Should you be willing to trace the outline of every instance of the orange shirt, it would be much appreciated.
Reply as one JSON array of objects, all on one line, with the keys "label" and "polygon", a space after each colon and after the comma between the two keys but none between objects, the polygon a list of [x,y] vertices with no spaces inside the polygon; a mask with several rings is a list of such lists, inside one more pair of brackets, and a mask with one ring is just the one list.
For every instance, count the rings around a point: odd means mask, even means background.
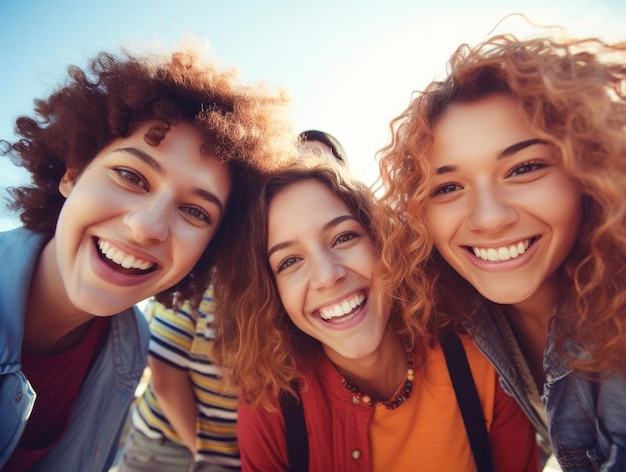
[{"label": "orange shirt", "polygon": [[[411,395],[400,407],[394,410],[388,410],[381,404],[376,405],[373,418],[370,424],[370,437],[372,453],[372,471],[431,470],[454,470],[471,472],[476,470],[471,449],[467,437],[462,417],[451,382],[442,350],[438,346],[428,351],[426,362],[416,369],[414,385]],[[488,433],[491,429],[496,401],[496,372],[468,338],[462,338],[463,343],[477,388],[478,396],[482,405]],[[529,470],[523,463],[518,470]],[[420,448],[410,447],[411,444],[419,444]],[[506,394],[498,387],[501,396]]]},{"label": "orange shirt", "polygon": [[[372,407],[356,399],[341,383],[341,376],[325,355],[321,355],[315,365],[315,375],[308,376],[306,384],[300,386],[309,444],[309,471],[316,472],[335,470],[344,472],[461,471],[476,471],[472,453],[441,348],[437,346],[428,351],[426,361],[416,367],[414,386],[410,396],[402,405],[394,410],[387,410],[383,405]],[[469,340],[462,338],[482,406],[491,445],[495,472],[535,472],[539,470],[538,451],[532,426],[513,398],[505,394],[497,382],[495,371]],[[263,408],[252,409],[245,402],[239,405],[238,432],[243,471],[272,471],[287,470],[287,456],[284,421],[280,412],[271,412]]]}]

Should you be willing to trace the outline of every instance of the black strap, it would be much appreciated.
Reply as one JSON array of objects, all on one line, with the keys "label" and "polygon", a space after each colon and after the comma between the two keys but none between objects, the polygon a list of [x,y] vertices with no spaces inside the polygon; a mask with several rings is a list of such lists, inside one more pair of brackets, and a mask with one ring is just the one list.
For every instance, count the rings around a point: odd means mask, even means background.
[{"label": "black strap", "polygon": [[[475,461],[479,472],[493,472],[491,451],[483,413],[469,365],[462,343],[455,333],[447,333],[441,337],[441,343],[458,404],[461,411]],[[301,399],[283,392],[280,396],[280,403],[285,423],[285,428],[289,465],[289,472],[307,472],[309,455],[308,440]],[[292,385],[298,393],[297,382]]]},{"label": "black strap", "polygon": [[457,399],[462,415],[475,461],[479,472],[493,472],[491,450],[482,409],[465,351],[461,341],[456,334],[449,332],[441,336],[441,344]]},{"label": "black strap", "polygon": [[[309,455],[308,440],[302,402],[299,396],[297,398],[286,392],[281,392],[280,399],[280,403],[285,425],[285,434],[287,445],[287,449],[290,472],[308,472]],[[292,387],[298,392],[298,386],[296,381],[292,381]]]}]

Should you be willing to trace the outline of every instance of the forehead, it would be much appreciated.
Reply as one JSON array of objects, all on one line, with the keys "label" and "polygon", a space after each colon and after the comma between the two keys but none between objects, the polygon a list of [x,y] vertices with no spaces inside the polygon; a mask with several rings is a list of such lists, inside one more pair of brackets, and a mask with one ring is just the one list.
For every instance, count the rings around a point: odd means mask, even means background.
[{"label": "forehead", "polygon": [[324,184],[316,180],[309,179],[291,184],[275,196],[270,203],[268,209],[268,228],[270,235],[294,232],[300,229],[320,226],[340,214],[352,214],[345,202]]},{"label": "forehead", "polygon": [[472,102],[452,105],[444,112],[433,127],[433,145],[432,154],[434,159],[453,157],[465,154],[471,150],[481,150],[485,152],[496,152],[505,148],[516,142],[524,141],[533,135],[527,118],[522,111],[518,100],[511,96],[500,94],[494,94]]}]

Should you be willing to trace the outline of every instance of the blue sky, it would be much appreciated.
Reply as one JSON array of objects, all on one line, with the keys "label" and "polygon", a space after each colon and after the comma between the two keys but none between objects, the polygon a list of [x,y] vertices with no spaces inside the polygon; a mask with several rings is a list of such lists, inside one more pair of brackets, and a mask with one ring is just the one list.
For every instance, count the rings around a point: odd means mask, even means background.
[{"label": "blue sky", "polygon": [[[446,59],[460,43],[481,41],[508,13],[521,12],[540,25],[561,25],[574,34],[596,35],[610,39],[626,39],[626,2],[615,0],[581,0],[559,1],[519,0],[497,1],[442,0],[427,3],[420,0],[320,0],[305,2],[301,0],[175,0],[109,0],[105,3],[70,0],[0,0],[0,17],[4,19],[0,32],[0,63],[3,71],[0,81],[0,139],[13,140],[13,122],[18,115],[31,113],[34,98],[44,97],[62,81],[68,64],[84,65],[90,57],[100,50],[118,51],[120,47],[140,48],[151,42],[173,48],[185,34],[192,33],[205,38],[222,64],[239,68],[245,80],[261,80],[285,87],[294,98],[294,117],[298,129],[318,128],[334,134],[346,148],[353,171],[366,182],[372,183],[376,177],[375,152],[388,142],[388,123],[407,105],[413,91],[419,89],[444,72]],[[4,157],[0,161],[0,187],[11,186],[27,181],[27,176]],[[506,19],[495,31],[530,34],[521,19]],[[17,219],[0,209],[0,230],[17,225]]]}]

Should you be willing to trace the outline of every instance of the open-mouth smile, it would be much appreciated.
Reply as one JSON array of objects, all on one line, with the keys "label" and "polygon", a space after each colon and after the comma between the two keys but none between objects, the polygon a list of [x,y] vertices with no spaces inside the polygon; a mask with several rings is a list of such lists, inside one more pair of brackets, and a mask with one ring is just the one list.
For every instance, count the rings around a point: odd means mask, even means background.
[{"label": "open-mouth smile", "polygon": [[499,262],[514,259],[525,253],[528,248],[535,242],[537,238],[524,239],[514,244],[500,247],[493,247],[487,248],[472,246],[466,246],[466,249],[473,255],[482,260],[492,262]]},{"label": "open-mouth smile", "polygon": [[111,267],[116,270],[131,274],[145,274],[153,271],[158,267],[155,262],[146,260],[127,253],[105,240],[97,238],[96,242],[100,258]]},{"label": "open-mouth smile", "polygon": [[321,318],[327,321],[343,317],[355,313],[365,305],[367,298],[364,291],[357,292],[359,293],[354,294],[335,304],[330,305],[319,310]]}]

